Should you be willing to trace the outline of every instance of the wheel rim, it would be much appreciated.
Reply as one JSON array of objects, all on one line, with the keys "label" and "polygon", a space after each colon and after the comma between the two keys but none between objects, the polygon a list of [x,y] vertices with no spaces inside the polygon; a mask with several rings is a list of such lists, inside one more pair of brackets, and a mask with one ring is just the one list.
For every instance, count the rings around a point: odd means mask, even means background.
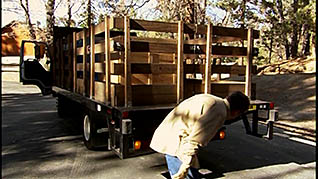
[{"label": "wheel rim", "polygon": [[90,121],[88,115],[86,115],[84,119],[84,136],[86,141],[88,141],[90,137]]}]

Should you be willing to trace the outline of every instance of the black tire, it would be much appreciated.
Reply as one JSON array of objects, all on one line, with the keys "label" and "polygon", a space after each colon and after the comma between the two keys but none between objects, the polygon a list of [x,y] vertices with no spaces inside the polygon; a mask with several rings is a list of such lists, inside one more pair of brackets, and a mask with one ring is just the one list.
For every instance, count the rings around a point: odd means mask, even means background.
[{"label": "black tire", "polygon": [[108,132],[100,133],[97,132],[97,129],[101,128],[101,126],[105,126],[101,123],[97,121],[101,119],[96,115],[94,115],[94,113],[90,111],[91,112],[87,112],[83,117],[83,138],[84,144],[88,150],[106,150],[108,146]]},{"label": "black tire", "polygon": [[96,125],[94,120],[91,116],[86,114],[84,117],[83,122],[83,137],[84,143],[87,149],[92,150],[96,149]]}]

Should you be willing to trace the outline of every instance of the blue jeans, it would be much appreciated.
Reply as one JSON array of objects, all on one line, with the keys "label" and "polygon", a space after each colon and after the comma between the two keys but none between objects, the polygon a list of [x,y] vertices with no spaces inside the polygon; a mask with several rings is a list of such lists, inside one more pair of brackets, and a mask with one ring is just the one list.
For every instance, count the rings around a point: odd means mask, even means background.
[{"label": "blue jeans", "polygon": [[[176,157],[168,155],[165,155],[166,160],[168,168],[170,175],[171,176],[177,173],[182,163],[183,162]],[[190,167],[188,171],[188,173],[186,177],[188,179],[200,179],[200,175],[198,169],[191,167]]]}]

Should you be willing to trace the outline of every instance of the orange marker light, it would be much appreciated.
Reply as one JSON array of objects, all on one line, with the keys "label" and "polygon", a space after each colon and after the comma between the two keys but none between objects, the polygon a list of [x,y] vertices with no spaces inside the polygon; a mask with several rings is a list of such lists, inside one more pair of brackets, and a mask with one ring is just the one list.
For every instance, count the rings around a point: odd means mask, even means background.
[{"label": "orange marker light", "polygon": [[225,137],[225,131],[220,131],[219,136],[222,141]]},{"label": "orange marker light", "polygon": [[141,147],[141,141],[135,141],[134,145],[134,149],[137,150],[139,150]]}]

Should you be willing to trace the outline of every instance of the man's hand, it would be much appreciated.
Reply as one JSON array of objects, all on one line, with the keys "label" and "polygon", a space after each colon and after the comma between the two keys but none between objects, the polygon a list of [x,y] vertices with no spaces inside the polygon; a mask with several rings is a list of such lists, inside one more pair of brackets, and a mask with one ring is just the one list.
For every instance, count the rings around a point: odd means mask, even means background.
[{"label": "man's hand", "polygon": [[188,170],[190,167],[190,165],[186,164],[182,164],[179,169],[179,170],[176,174],[172,176],[172,179],[183,179],[187,176]]}]

